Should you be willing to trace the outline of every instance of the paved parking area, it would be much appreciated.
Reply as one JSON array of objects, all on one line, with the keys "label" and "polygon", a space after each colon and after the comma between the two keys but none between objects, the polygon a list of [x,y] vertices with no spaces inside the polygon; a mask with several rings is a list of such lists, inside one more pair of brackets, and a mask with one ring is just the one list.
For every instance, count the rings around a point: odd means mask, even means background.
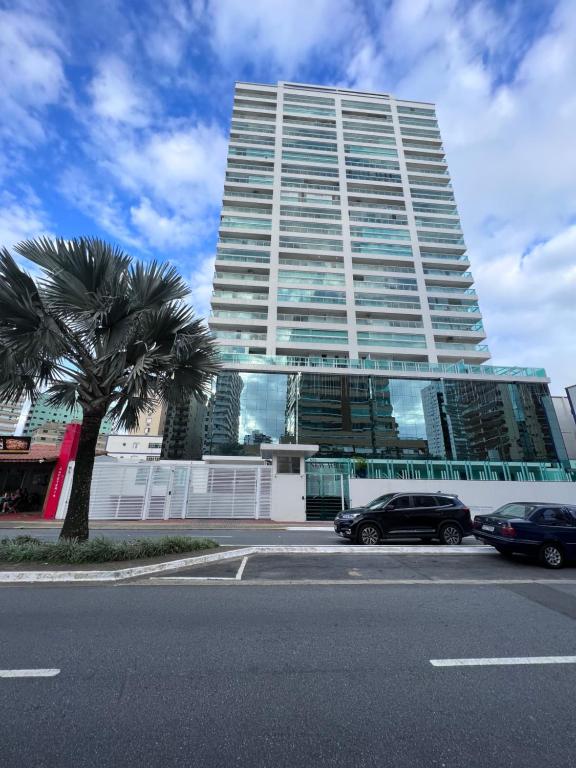
[{"label": "paved parking area", "polygon": [[239,584],[294,583],[364,584],[369,583],[445,583],[546,581],[576,583],[576,567],[569,567],[559,571],[544,569],[533,561],[520,557],[508,560],[489,550],[473,554],[447,554],[337,553],[293,553],[258,553],[232,560],[191,567],[153,578],[156,583],[235,583]]}]

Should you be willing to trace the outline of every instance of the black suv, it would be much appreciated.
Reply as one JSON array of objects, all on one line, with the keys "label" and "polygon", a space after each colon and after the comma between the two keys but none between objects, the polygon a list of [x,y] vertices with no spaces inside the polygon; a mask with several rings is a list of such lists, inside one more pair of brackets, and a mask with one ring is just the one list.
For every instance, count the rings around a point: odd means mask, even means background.
[{"label": "black suv", "polygon": [[384,538],[417,538],[425,540],[439,539],[441,543],[453,545],[460,544],[463,537],[472,533],[472,525],[470,511],[456,496],[439,492],[432,494],[388,493],[377,498],[365,506],[343,511],[338,514],[333,522],[336,534],[350,539],[357,544],[374,545]]}]

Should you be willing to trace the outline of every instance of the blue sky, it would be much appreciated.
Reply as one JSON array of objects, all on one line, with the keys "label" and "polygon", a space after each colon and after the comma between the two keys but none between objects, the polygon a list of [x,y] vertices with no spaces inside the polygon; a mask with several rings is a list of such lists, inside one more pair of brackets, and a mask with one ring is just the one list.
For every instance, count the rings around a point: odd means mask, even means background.
[{"label": "blue sky", "polygon": [[234,81],[303,81],[389,92],[404,98],[435,101],[495,363],[547,367],[555,393],[576,382],[576,5],[573,0],[504,0],[500,2],[459,2],[455,0],[187,0],[19,1],[0,2],[0,243],[9,247],[24,238],[48,233],[65,237],[88,233],[115,240],[137,257],[171,259],[189,280],[197,312],[207,314]]}]

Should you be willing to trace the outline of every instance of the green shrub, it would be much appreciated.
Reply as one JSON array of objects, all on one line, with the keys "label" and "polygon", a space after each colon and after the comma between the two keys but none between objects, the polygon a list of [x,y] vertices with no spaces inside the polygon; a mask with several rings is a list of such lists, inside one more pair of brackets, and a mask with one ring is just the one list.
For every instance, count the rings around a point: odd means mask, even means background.
[{"label": "green shrub", "polygon": [[156,539],[115,540],[98,537],[85,542],[67,541],[47,542],[28,536],[18,536],[13,538],[4,538],[0,540],[0,562],[31,562],[76,564],[87,563],[96,563],[142,559],[196,551],[218,547],[215,541],[204,538],[195,538],[184,536],[167,536]]}]

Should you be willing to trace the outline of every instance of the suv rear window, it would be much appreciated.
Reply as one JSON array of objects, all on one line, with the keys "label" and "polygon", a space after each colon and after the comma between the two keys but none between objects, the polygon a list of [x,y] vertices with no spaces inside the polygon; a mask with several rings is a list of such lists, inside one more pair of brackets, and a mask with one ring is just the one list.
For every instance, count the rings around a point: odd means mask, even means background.
[{"label": "suv rear window", "polygon": [[438,506],[458,506],[457,500],[451,497],[438,496],[436,497]]}]

